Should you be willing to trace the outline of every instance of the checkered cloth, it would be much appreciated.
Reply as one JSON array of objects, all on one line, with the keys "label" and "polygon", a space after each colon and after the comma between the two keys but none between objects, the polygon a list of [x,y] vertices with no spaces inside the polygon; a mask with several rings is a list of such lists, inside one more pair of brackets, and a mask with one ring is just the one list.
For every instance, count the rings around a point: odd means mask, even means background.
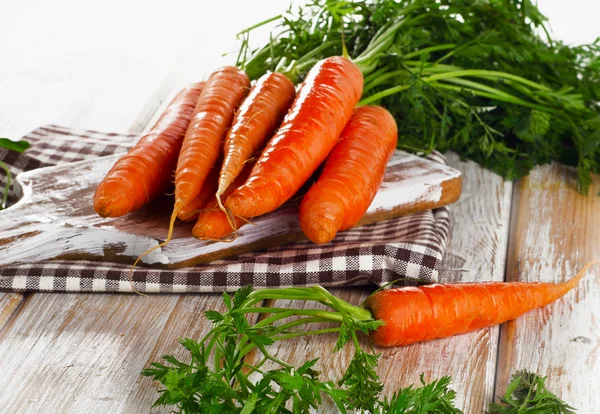
[{"label": "checkered cloth", "polygon": [[[448,208],[440,208],[341,232],[330,244],[322,246],[304,242],[237,256],[203,265],[175,270],[135,269],[133,280],[135,290],[142,292],[200,292],[231,291],[249,283],[257,287],[304,285],[342,286],[372,284],[382,285],[401,278],[406,284],[415,279],[425,282],[437,281],[439,265],[443,255],[449,228]],[[101,262],[60,260],[26,264],[17,264],[0,267],[0,291],[132,292],[129,265]],[[0,159],[9,166],[12,175],[37,168],[83,160],[125,151],[130,148],[139,136],[69,129],[56,126],[47,126],[36,129],[23,138],[31,143],[31,148],[22,154],[0,149]],[[445,163],[445,159],[438,152],[429,156],[437,161]],[[11,185],[10,199],[14,201],[20,196]],[[3,189],[5,176],[0,182]]]}]

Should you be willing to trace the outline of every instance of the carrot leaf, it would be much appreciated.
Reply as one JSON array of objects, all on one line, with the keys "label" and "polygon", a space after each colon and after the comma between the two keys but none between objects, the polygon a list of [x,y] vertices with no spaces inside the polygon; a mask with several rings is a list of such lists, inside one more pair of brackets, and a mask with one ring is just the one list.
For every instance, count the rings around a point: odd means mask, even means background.
[{"label": "carrot leaf", "polygon": [[377,403],[379,395],[383,388],[383,386],[375,370],[378,364],[379,355],[375,355],[367,353],[361,350],[357,350],[344,376],[339,380],[338,385],[348,387],[349,407],[365,410],[372,413],[376,412]]},{"label": "carrot leaf", "polygon": [[420,375],[421,387],[415,387],[411,386],[401,389],[394,393],[390,399],[385,398],[383,404],[383,412],[388,413],[403,413],[407,414],[416,413],[458,414],[463,412],[454,406],[455,392],[449,389],[450,380],[450,376],[445,376],[428,384],[424,381],[424,374]]},{"label": "carrot leaf", "polygon": [[14,141],[7,138],[0,138],[0,147],[4,148],[21,153],[30,147],[30,145],[27,141],[23,140],[18,141]]},{"label": "carrot leaf", "polygon": [[551,414],[575,414],[575,409],[567,404],[546,388],[545,384],[546,378],[527,371],[519,371],[513,375],[505,393],[498,403],[494,403],[490,405],[490,414],[521,414],[528,413]]}]

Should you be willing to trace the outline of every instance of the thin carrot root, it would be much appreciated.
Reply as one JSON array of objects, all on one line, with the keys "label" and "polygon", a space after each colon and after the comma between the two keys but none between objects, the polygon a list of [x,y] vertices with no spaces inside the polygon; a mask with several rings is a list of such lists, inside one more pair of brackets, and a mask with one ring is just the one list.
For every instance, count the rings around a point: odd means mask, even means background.
[{"label": "thin carrot root", "polygon": [[237,227],[229,209],[226,209],[222,203],[221,199],[222,193],[221,191],[217,191],[216,196],[215,195],[216,199],[219,209],[226,215],[226,218],[233,231],[236,235],[237,238]]},{"label": "thin carrot root", "polygon": [[[249,224],[254,226],[257,224],[253,222],[252,223],[251,219],[240,216],[235,216],[234,214],[234,217],[239,219],[243,221],[247,224]],[[230,209],[229,211],[231,212]],[[233,213],[232,214],[233,216]]]},{"label": "thin carrot root", "polygon": [[586,275],[588,269],[593,266],[599,263],[600,263],[600,259],[596,259],[585,264],[579,272],[573,277],[567,281],[565,283],[569,285],[569,289],[571,289],[578,285],[578,284],[582,278]]},{"label": "thin carrot root", "polygon": [[173,211],[172,215],[170,219],[168,232],[167,239],[163,242],[149,249],[143,253],[136,259],[131,268],[130,275],[130,285],[133,291],[137,294],[143,296],[147,296],[147,295],[137,290],[133,282],[133,275],[134,269],[142,258],[155,250],[165,247],[171,240],[174,229],[174,224],[181,207],[178,208],[176,203],[176,206]]}]

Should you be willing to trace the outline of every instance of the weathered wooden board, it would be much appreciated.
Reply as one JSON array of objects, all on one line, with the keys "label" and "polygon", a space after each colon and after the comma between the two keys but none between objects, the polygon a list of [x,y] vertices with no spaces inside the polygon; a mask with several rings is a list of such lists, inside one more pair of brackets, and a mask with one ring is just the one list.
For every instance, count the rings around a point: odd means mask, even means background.
[{"label": "weathered wooden board", "polygon": [[[179,298],[173,295],[157,296],[150,300],[141,296],[109,295],[39,294],[28,296],[23,305],[0,334],[0,358],[5,375],[0,376],[0,386],[4,391],[0,393],[0,411],[17,413],[34,412],[117,412],[128,394],[137,388],[139,373],[145,366],[158,338],[158,334],[169,324],[171,314],[178,304]],[[207,296],[202,296],[208,306],[216,306]],[[151,405],[144,407],[146,413]],[[143,386],[150,387],[150,381]]]},{"label": "weathered wooden board", "polygon": [[[166,236],[168,219],[172,208],[167,198],[153,204],[149,207],[121,218],[102,219],[93,211],[92,202],[94,189],[120,155],[116,155],[92,160],[36,170],[21,174],[16,178],[23,189],[23,199],[0,213],[0,265],[18,262],[31,262],[57,258],[104,260],[131,263],[146,250],[157,245]],[[368,224],[416,211],[448,204],[458,199],[461,189],[461,175],[456,169],[397,150],[389,164],[382,186],[360,224]],[[175,268],[192,265],[300,239],[302,235],[297,218],[297,206],[292,201],[271,214],[256,218],[253,223],[242,228],[234,242],[198,241],[191,236],[191,223],[177,226],[173,241],[167,246],[153,252],[144,258],[144,263],[159,267]]]},{"label": "weathered wooden board", "polygon": [[[547,386],[582,413],[597,413],[600,406],[600,310],[600,266],[595,266],[588,271],[588,275],[575,290],[544,309],[533,311],[502,326],[497,381],[497,393],[503,392],[512,373],[522,369],[528,369],[548,377]],[[561,282],[576,274],[585,263],[600,258],[600,181],[597,176],[588,196],[579,195],[575,189],[576,171],[572,168],[554,164],[537,168],[517,185],[513,202],[513,216],[507,266],[507,279],[511,281],[541,282]]]},{"label": "weathered wooden board", "polygon": [[[464,173],[464,188],[462,197],[450,210],[452,228],[445,258],[441,267],[440,277],[442,282],[503,280],[509,227],[512,184],[471,162],[460,162],[455,154],[448,154],[449,163]],[[481,414],[493,399],[498,337],[498,326],[469,334],[398,348],[375,349],[382,354],[378,372],[384,384],[384,394],[389,395],[401,387],[419,383],[419,375],[424,372],[426,382],[448,375],[452,376],[452,388],[457,391],[457,405],[468,414]],[[336,354],[332,353],[336,337],[330,336],[314,337],[276,343],[273,347],[273,355],[298,365],[312,358],[320,357],[319,370],[329,379],[339,379],[353,355],[353,349],[351,345]],[[336,289],[331,292],[354,304],[360,304],[372,290],[365,288],[350,289]],[[335,406],[331,403],[318,412],[337,413]],[[302,306],[289,301],[277,301],[277,306]],[[365,339],[362,345],[369,346]]]}]

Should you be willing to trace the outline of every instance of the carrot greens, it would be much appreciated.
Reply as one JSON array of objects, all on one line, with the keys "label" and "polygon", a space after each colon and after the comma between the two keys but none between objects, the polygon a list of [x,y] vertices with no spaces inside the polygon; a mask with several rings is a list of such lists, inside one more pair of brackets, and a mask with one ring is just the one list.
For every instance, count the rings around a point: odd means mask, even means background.
[{"label": "carrot greens", "polygon": [[558,161],[578,167],[578,188],[585,193],[591,182],[590,172],[600,172],[600,39],[589,45],[570,46],[552,38],[545,17],[531,0],[366,0],[348,1],[312,0],[302,6],[290,6],[287,13],[267,21],[279,24],[268,44],[257,48],[250,48],[251,32],[261,27],[260,23],[244,31],[238,64],[254,79],[269,71],[281,71],[294,80],[301,80],[316,61],[325,57],[343,54],[343,44],[366,78],[361,104],[376,103],[388,109],[399,122],[399,148],[420,152],[454,150],[464,158],[471,159],[509,179],[525,176],[535,165]]},{"label": "carrot greens", "polygon": [[519,371],[513,375],[505,393],[498,403],[490,404],[489,414],[509,414],[542,413],[575,414],[575,409],[563,401],[547,389],[545,385],[546,378],[526,371]]}]

